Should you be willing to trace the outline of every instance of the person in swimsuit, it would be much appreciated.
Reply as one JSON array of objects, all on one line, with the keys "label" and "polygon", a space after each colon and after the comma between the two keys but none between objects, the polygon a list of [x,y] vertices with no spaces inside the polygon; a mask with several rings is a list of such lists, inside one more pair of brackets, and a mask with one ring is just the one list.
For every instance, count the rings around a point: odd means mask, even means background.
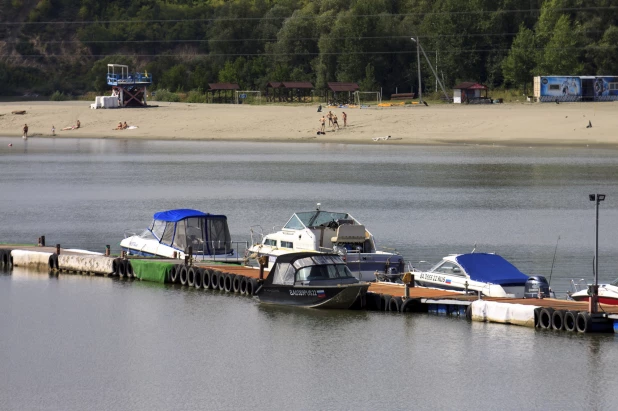
[{"label": "person in swimsuit", "polygon": [[28,128],[27,124],[24,124],[23,131],[22,139],[23,137],[23,139],[27,139],[28,135]]},{"label": "person in swimsuit", "polygon": [[344,112],[342,112],[343,122],[345,128],[347,125],[347,114]]},{"label": "person in swimsuit", "polygon": [[127,121],[125,121],[122,127],[124,128],[122,129],[127,129],[128,127],[127,123],[125,122]]},{"label": "person in swimsuit", "polygon": [[56,135],[55,130],[56,132],[55,127],[56,126],[52,125],[52,130],[51,128],[52,134],[52,136],[55,136]]},{"label": "person in swimsuit", "polygon": [[81,125],[81,124],[79,120],[77,120],[76,125],[76,127],[74,128],[79,129]]},{"label": "person in swimsuit", "polygon": [[321,126],[320,132],[323,133],[325,132],[325,124],[326,120],[324,116],[322,116],[320,120]]},{"label": "person in swimsuit", "polygon": [[330,110],[327,116],[327,117],[329,121],[329,126],[330,126],[334,125],[331,123],[333,123],[332,118],[333,120],[333,115],[331,111]]},{"label": "person in swimsuit", "polygon": [[335,126],[338,130],[339,128],[337,115],[336,117],[336,114],[333,114],[332,123],[333,121],[333,130],[335,130]]}]

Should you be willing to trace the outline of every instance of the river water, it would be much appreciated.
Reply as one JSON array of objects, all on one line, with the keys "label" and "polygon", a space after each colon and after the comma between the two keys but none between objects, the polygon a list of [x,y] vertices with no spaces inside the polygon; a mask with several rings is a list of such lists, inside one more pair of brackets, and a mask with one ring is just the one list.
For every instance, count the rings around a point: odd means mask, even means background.
[{"label": "river water", "polygon": [[[385,313],[300,310],[263,306],[247,298],[161,285],[65,275],[52,279],[46,274],[17,268],[0,277],[0,409],[106,410],[111,409],[484,409],[613,409],[618,376],[613,360],[618,356],[618,338],[613,335],[572,335],[419,314],[391,315]],[[312,210],[319,201],[323,210],[350,212],[375,235],[379,248],[398,251],[417,267],[425,267],[448,254],[473,250],[499,253],[527,274],[552,275],[552,288],[564,296],[571,278],[591,280],[594,251],[595,209],[587,194],[600,193],[608,195],[600,210],[600,281],[614,280],[618,263],[618,153],[610,150],[559,148],[512,148],[488,146],[401,147],[324,144],[276,144],[203,142],[40,139],[21,140],[0,138],[0,242],[31,243],[44,234],[48,243],[103,251],[107,243],[117,252],[124,230],[145,228],[154,212],[172,208],[194,208],[228,216],[233,240],[249,240],[249,226],[260,225],[266,233],[283,225],[294,212]]]}]

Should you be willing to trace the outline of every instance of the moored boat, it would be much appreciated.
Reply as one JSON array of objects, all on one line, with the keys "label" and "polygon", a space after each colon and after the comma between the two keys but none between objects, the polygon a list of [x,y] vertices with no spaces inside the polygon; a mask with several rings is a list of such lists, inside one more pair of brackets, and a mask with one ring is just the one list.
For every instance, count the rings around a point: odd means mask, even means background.
[{"label": "moored boat", "polygon": [[394,274],[403,273],[405,266],[403,257],[399,254],[377,250],[374,237],[361,223],[348,213],[342,212],[333,212],[321,210],[319,202],[316,210],[307,212],[298,212],[293,215],[281,230],[265,235],[261,235],[261,241],[253,244],[253,229],[252,233],[252,246],[247,250],[249,255],[256,257],[265,255],[269,257],[269,269],[278,257],[288,253],[312,251],[317,253],[326,252],[340,255],[356,278],[362,281],[374,281],[376,272]]},{"label": "moored boat", "polygon": [[[613,305],[618,305],[618,278],[613,281],[613,282],[605,284],[599,284],[598,299],[599,303]],[[583,287],[578,287],[574,286],[576,292],[568,293],[569,298],[578,301],[589,301],[590,297],[589,292],[589,285],[585,285],[587,286],[582,289],[578,289]]]},{"label": "moored boat", "polygon": [[175,209],[159,212],[154,214],[152,223],[140,234],[127,235],[120,243],[121,248],[129,254],[152,257],[183,258],[191,247],[192,257],[196,259],[237,260],[238,256],[232,244],[226,216],[210,214],[190,209]]},{"label": "moored boat", "polygon": [[[530,277],[520,271],[504,258],[496,254],[478,253],[467,253],[469,254],[450,255],[443,258],[441,262],[437,264],[428,271],[414,271],[415,282],[422,286],[439,288],[449,290],[477,292],[489,297],[528,298],[535,298],[539,289],[543,297],[550,297],[550,291],[545,278],[540,276]],[[534,288],[534,292],[529,292]]]},{"label": "moored boat", "polygon": [[366,293],[370,283],[361,282],[355,278],[339,255],[335,254],[321,254],[310,252],[303,252],[299,253],[288,253],[277,257],[268,275],[259,286],[256,293],[261,302],[275,304],[314,308],[322,308],[345,309],[350,308],[358,298],[362,298]]}]

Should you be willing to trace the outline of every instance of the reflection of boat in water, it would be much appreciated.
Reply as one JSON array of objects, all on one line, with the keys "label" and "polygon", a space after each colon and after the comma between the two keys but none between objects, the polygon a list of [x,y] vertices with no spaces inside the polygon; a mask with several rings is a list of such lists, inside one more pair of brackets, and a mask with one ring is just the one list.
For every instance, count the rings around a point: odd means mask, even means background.
[{"label": "reflection of boat in water", "polygon": [[120,242],[121,248],[129,254],[153,257],[184,258],[188,248],[192,248],[193,258],[202,259],[231,260],[237,261],[237,253],[232,247],[226,216],[209,214],[200,211],[188,209],[176,209],[155,213],[153,221],[147,229],[140,234],[135,234],[128,236]]},{"label": "reflection of boat in water", "polygon": [[[618,305],[618,278],[609,284],[599,284],[598,299],[599,303],[613,305]],[[574,290],[568,294],[568,297],[576,301],[589,301],[590,297],[588,289],[589,290],[590,285],[585,284],[584,280],[580,280],[580,283],[576,284],[572,279],[571,283]]]},{"label": "reflection of boat in water", "polygon": [[545,278],[541,276],[529,277],[521,272],[514,266],[502,257],[496,254],[476,253],[452,255],[443,258],[441,262],[437,264],[428,271],[420,271],[414,272],[415,282],[422,286],[439,288],[449,290],[480,292],[484,295],[490,297],[536,298],[540,290],[543,297],[550,297],[550,291]]},{"label": "reflection of boat in water", "polygon": [[296,213],[292,216],[281,230],[266,235],[262,235],[261,242],[252,244],[248,251],[256,256],[268,255],[270,268],[277,257],[288,253],[309,251],[335,253],[340,255],[356,278],[366,281],[375,281],[375,272],[400,273],[404,272],[404,259],[399,254],[380,251],[376,249],[374,237],[362,224],[348,213],[323,211],[318,203],[318,208],[314,211]]},{"label": "reflection of boat in water", "polygon": [[360,282],[355,278],[339,255],[310,252],[288,253],[277,258],[268,275],[257,290],[256,294],[261,302],[302,307],[345,309],[350,308],[358,298],[362,298],[367,291],[370,283]]}]

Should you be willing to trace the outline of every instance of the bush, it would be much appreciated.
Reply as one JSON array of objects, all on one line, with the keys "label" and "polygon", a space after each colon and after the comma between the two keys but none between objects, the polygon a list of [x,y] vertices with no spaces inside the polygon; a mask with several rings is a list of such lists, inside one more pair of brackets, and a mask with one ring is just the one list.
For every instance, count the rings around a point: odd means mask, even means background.
[{"label": "bush", "polygon": [[155,95],[153,99],[156,99],[157,101],[174,102],[180,102],[180,97],[175,93],[169,91],[165,89],[160,89],[155,92]]},{"label": "bush", "polygon": [[190,91],[187,96],[186,101],[189,103],[206,103],[207,101],[207,96],[199,90],[197,91]]},{"label": "bush", "polygon": [[64,101],[69,100],[69,96],[65,95],[64,93],[57,90],[50,96],[50,101]]}]

